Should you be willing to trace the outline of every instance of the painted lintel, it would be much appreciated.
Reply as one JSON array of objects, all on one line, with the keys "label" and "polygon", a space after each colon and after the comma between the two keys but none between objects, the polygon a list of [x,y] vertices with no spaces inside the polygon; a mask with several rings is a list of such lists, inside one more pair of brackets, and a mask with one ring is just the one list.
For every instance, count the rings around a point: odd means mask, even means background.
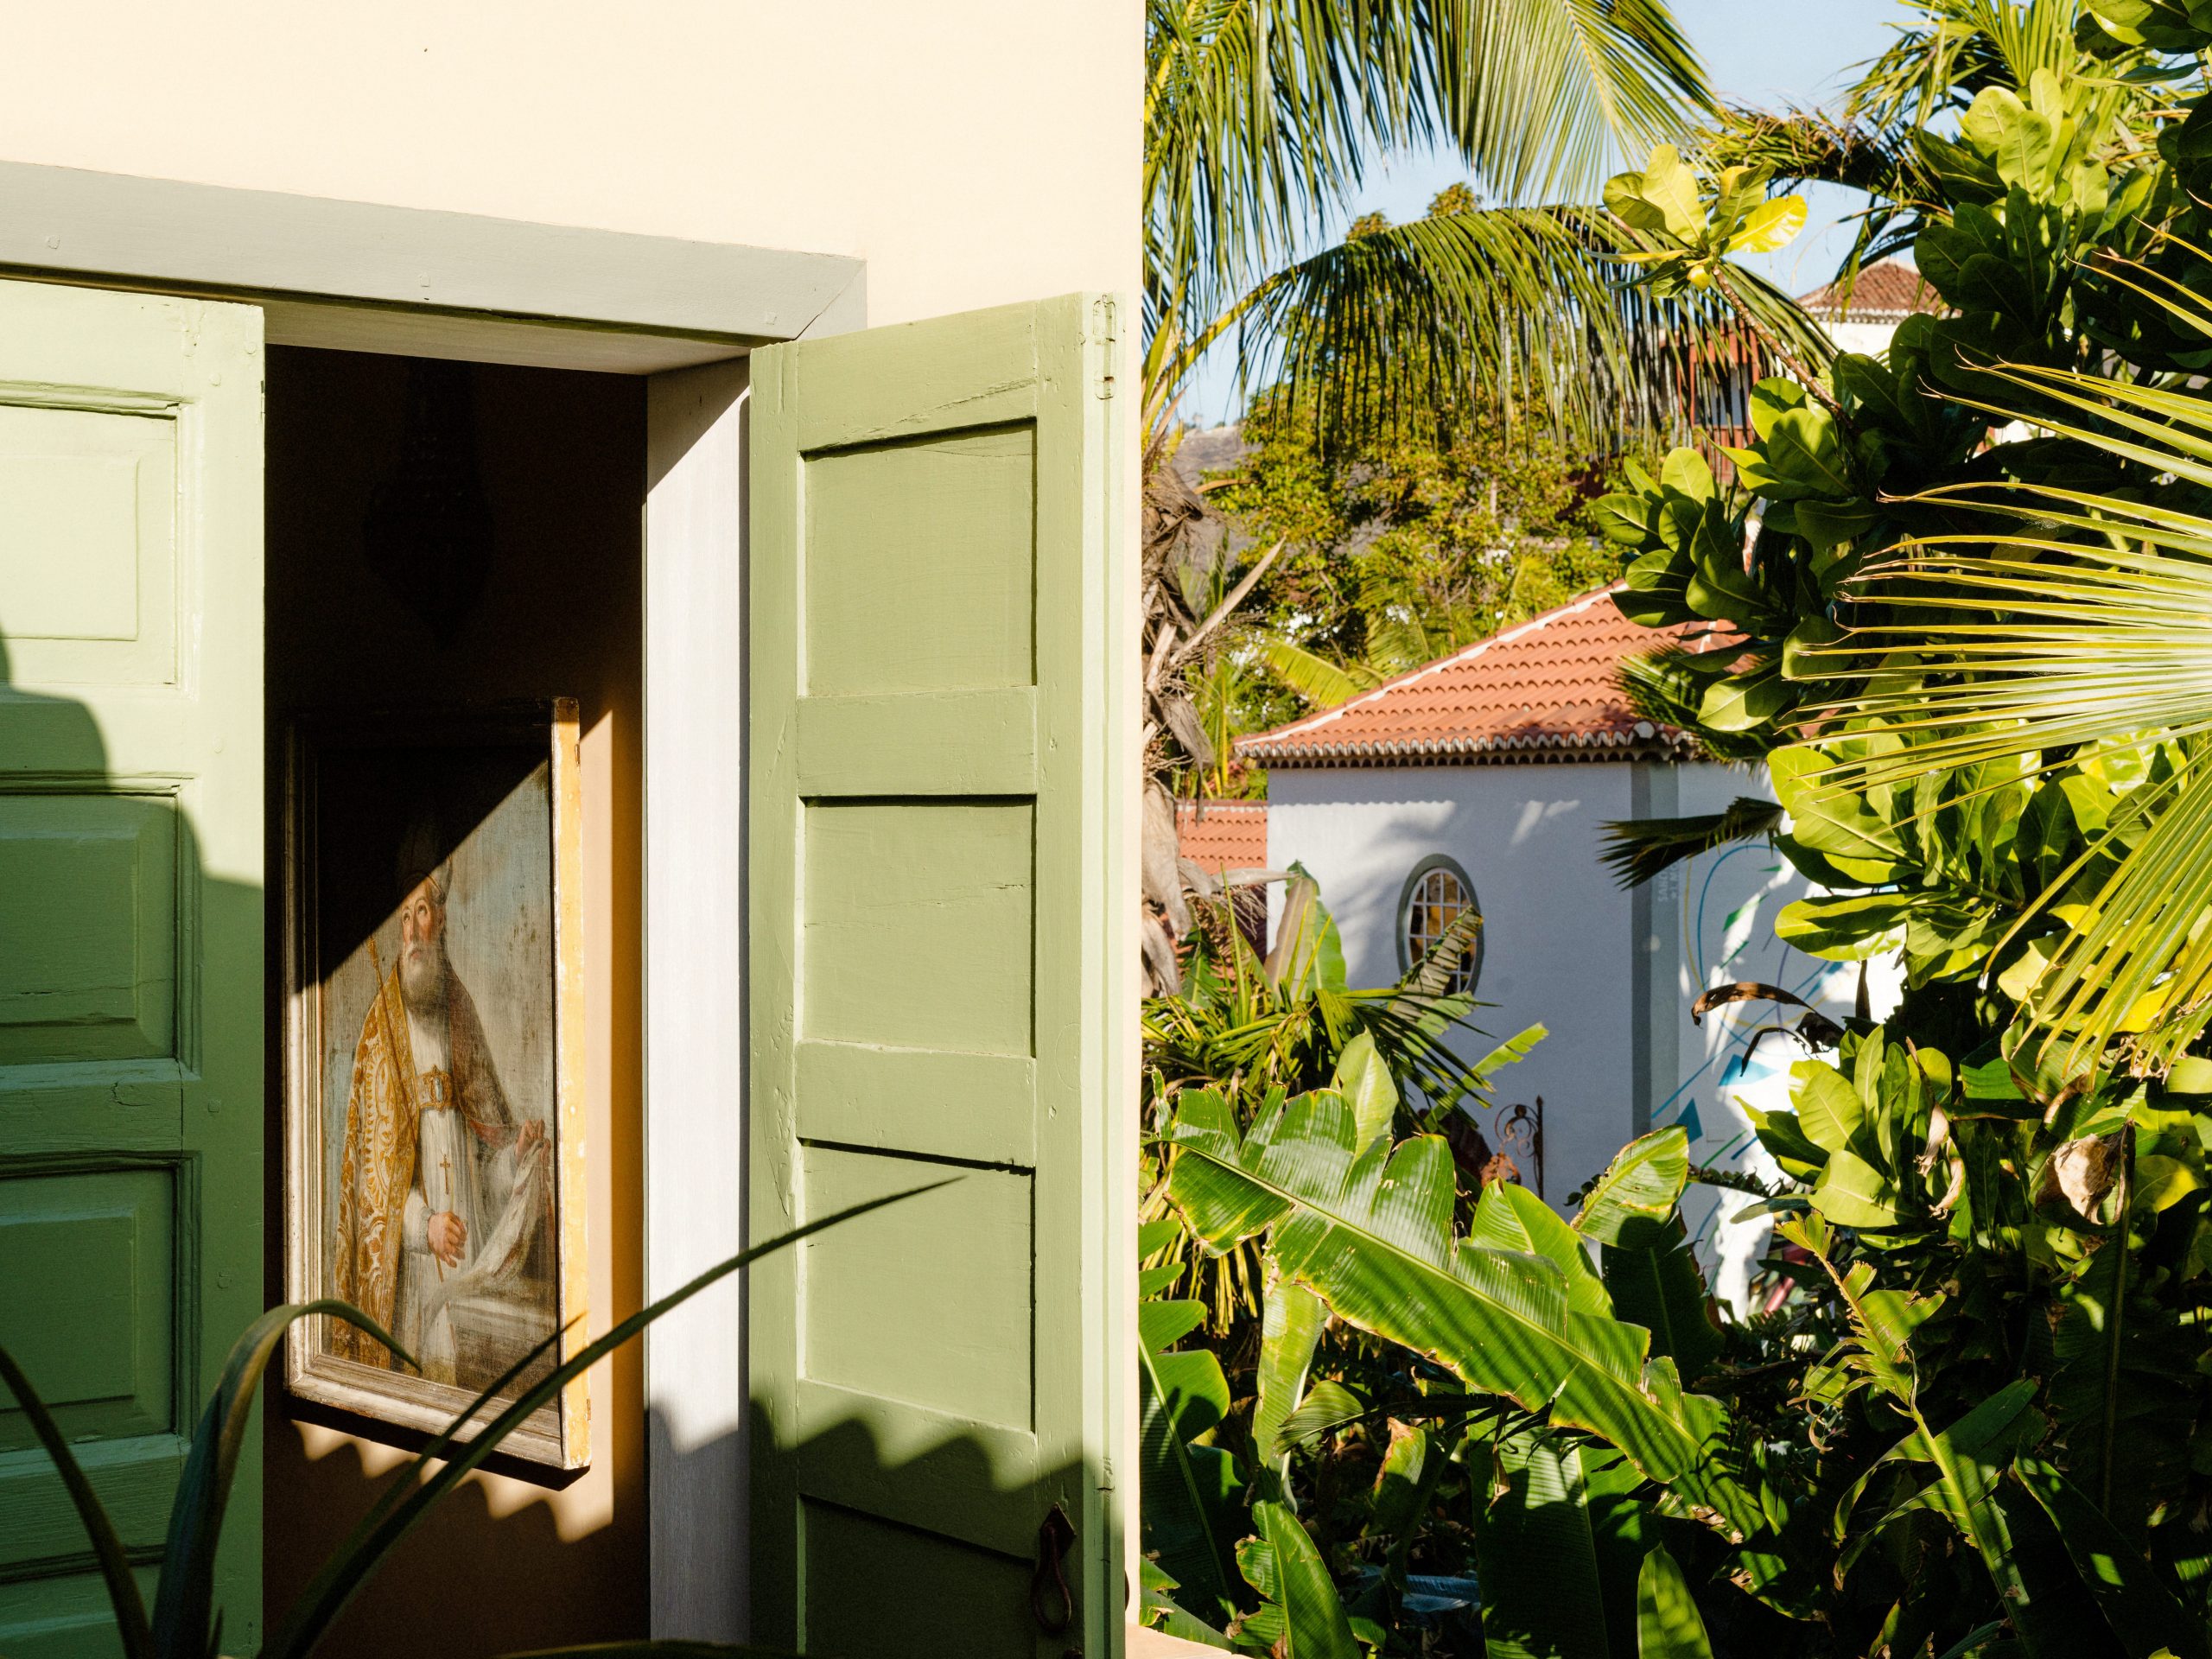
[{"label": "painted lintel", "polygon": [[0,161],[0,267],[21,274],[175,292],[302,302],[292,311],[311,334],[318,314],[390,318],[394,327],[423,329],[429,318],[461,315],[502,319],[513,328],[607,331],[671,337],[696,344],[684,356],[727,355],[752,345],[837,329],[860,295],[863,261],[845,256],[772,250]]}]

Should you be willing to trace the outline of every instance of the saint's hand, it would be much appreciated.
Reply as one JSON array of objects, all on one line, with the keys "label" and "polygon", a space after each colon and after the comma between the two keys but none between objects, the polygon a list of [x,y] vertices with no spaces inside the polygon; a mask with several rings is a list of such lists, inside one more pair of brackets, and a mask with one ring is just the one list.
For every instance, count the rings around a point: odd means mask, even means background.
[{"label": "saint's hand", "polygon": [[515,1146],[518,1163],[527,1162],[543,1144],[545,1138],[545,1128],[542,1122],[533,1119],[524,1122],[520,1128]]},{"label": "saint's hand", "polygon": [[428,1220],[427,1233],[431,1249],[442,1263],[448,1267],[458,1266],[467,1239],[467,1225],[456,1213],[447,1211],[432,1215]]}]

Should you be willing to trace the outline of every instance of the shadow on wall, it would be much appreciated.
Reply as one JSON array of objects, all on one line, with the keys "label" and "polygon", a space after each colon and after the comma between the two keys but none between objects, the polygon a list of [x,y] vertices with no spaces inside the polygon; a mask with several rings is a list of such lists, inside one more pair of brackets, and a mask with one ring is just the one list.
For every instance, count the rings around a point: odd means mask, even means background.
[{"label": "shadow on wall", "polygon": [[[15,684],[5,631],[0,631],[0,1335],[84,1459],[145,1589],[160,1555],[184,1440],[234,1336],[261,1308],[255,1201],[261,1179],[257,1081],[263,894],[258,886],[209,875],[174,755],[118,775],[93,707]],[[0,1651],[22,1657],[99,1653],[111,1642],[107,1598],[82,1526],[21,1408],[0,1389]],[[245,1524],[225,1541],[225,1588],[240,1593],[251,1584],[258,1533]],[[259,1641],[259,1607],[232,1601],[229,1624],[248,1645]],[[251,988],[225,998],[199,969],[215,963]],[[249,1446],[241,1478],[258,1480],[257,1449]]]},{"label": "shadow on wall", "polygon": [[[551,1509],[541,1503],[500,1514],[483,1484],[457,1490],[345,1613],[321,1653],[397,1655],[415,1651],[425,1620],[439,1624],[438,1655],[486,1654],[588,1640],[608,1622],[601,1586],[621,1565],[620,1541],[605,1532],[564,1539]],[[1033,1562],[969,1543],[948,1541],[824,1500],[804,1501],[811,1555],[803,1608],[765,1592],[753,1611],[755,1632],[787,1630],[801,1618],[809,1659],[944,1659],[954,1637],[963,1659],[1035,1659],[1041,1638],[1032,1605]],[[835,1484],[879,1502],[885,1492],[993,1491],[989,1452],[979,1440],[952,1440],[902,1462],[887,1458],[871,1427],[853,1421],[820,1433],[794,1454],[806,1469],[833,1471]],[[343,1440],[317,1462],[272,1459],[271,1479],[291,1482],[297,1498],[347,1512],[393,1477],[379,1459],[373,1471],[360,1441]],[[571,1572],[522,1586],[480,1552],[486,1538],[519,1560],[560,1559]],[[1093,1477],[1072,1466],[1046,1478],[1046,1491],[1072,1491]],[[688,1451],[711,1462],[725,1458],[732,1435]],[[289,1596],[276,1581],[273,1540],[269,1606],[280,1613]],[[649,1439],[665,1440],[667,1423],[655,1412],[646,1422]],[[1026,1510],[1031,1491],[998,1495]],[[767,1432],[756,1412],[750,1432],[756,1442]]]}]

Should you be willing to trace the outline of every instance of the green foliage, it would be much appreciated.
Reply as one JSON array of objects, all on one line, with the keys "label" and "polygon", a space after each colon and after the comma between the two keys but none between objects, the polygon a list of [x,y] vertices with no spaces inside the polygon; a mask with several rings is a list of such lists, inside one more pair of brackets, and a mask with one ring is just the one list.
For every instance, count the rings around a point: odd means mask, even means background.
[{"label": "green foliage", "polygon": [[[1763,1119],[1758,1135],[1793,1179],[1765,1205],[1779,1216],[1777,1310],[1745,1322],[1721,1319],[1683,1244],[1678,1201],[1690,1174],[1678,1130],[1630,1146],[1591,1188],[1572,1227],[1522,1188],[1488,1186],[1456,1235],[1450,1151],[1438,1136],[1363,1141],[1346,1100],[1326,1090],[1289,1099],[1246,1129],[1217,1095],[1186,1092],[1172,1124],[1169,1192],[1183,1223],[1211,1249],[1262,1237],[1281,1281],[1311,1290],[1337,1321],[1436,1368],[1465,1391],[1452,1413],[1393,1427],[1363,1527],[1402,1553],[1440,1452],[1477,1468],[1468,1549],[1485,1580],[1485,1638],[1493,1655],[1724,1654],[1777,1649],[1835,1659],[1879,1649],[1942,1652],[2006,1632],[2030,1655],[2205,1653],[2212,1562],[2198,1520],[2212,1503],[2212,1465],[2196,1452],[2212,1395],[2196,1312],[2212,1305],[2203,1120],[2144,1083],[2044,1096],[2041,1083],[1872,1029],[1848,1034],[1836,1059],[1797,1067],[1792,1109]],[[1291,1459],[1285,1492],[1307,1491],[1360,1402],[1338,1388],[1310,1433],[1276,1438]],[[1583,1241],[1606,1239],[1595,1271]]]},{"label": "green foliage", "polygon": [[[1827,894],[1791,906],[1782,935],[1811,952],[1844,961],[1902,950],[1915,991],[1978,985],[1984,1016],[2012,1028],[2011,1044],[2061,1042],[2066,1068],[2170,1065],[2212,1020],[2212,938],[2196,920],[2212,902],[2212,862],[2195,855],[2212,825],[2212,784],[2194,781],[2200,706],[2183,701],[2200,658],[2203,550],[2212,544],[2212,411],[2196,378],[2212,363],[2206,196],[2192,184],[2212,151],[2212,104],[2176,104],[2174,86],[2212,36],[2178,4],[2095,11],[1948,0],[1853,95],[1854,114],[1912,152],[1883,188],[1945,313],[1907,318],[1883,359],[1843,354],[1825,378],[1761,382],[1726,482],[1684,450],[1595,508],[1623,558],[1625,613],[1650,626],[1684,626],[1726,648],[1668,658],[1678,702],[1708,734],[1768,750],[1793,830],[1778,844]],[[1632,202],[1726,190],[1726,168],[1704,186],[1671,165]],[[1713,157],[1753,153],[1720,134]],[[2128,672],[2113,672],[2117,639],[2129,639]]]},{"label": "green foliage", "polygon": [[[0,1376],[54,1465],[92,1543],[112,1607],[125,1659],[211,1659],[221,1651],[220,1619],[213,1606],[215,1557],[238,1458],[250,1428],[253,1396],[284,1332],[300,1319],[340,1319],[369,1333],[410,1365],[415,1362],[387,1332],[346,1302],[323,1300],[270,1309],[241,1335],[227,1356],[220,1379],[195,1427],[175,1498],[153,1617],[149,1620],[113,1525],[32,1382],[4,1348],[0,1348]],[[568,1332],[556,1332],[486,1388],[391,1483],[290,1609],[264,1652],[276,1659],[306,1659],[389,1554],[517,1429],[574,1380],[665,1313],[748,1264],[821,1231],[933,1189],[925,1185],[849,1207],[751,1247],[620,1322],[510,1399],[506,1391],[558,1348]],[[556,1659],[556,1655],[771,1655],[761,1649],[712,1643],[632,1642],[560,1649],[511,1659]],[[490,1414],[465,1442],[458,1437],[484,1414]]]},{"label": "green foliage", "polygon": [[1255,399],[1241,426],[1252,451],[1223,478],[1211,499],[1255,550],[1285,543],[1252,593],[1246,623],[1224,651],[1272,677],[1272,688],[1247,687],[1241,729],[1254,729],[1297,714],[1303,704],[1338,702],[1610,580],[1612,558],[1583,521],[1586,470],[1572,448],[1493,404],[1455,406],[1443,434],[1390,430],[1370,423],[1357,437],[1325,447],[1312,419],[1277,393]]},{"label": "green foliage", "polygon": [[1802,197],[1767,195],[1770,175],[1751,166],[1738,165],[1724,168],[1708,187],[1671,143],[1654,148],[1643,171],[1617,175],[1605,188],[1606,208],[1639,236],[1640,249],[1624,257],[1644,268],[1643,280],[1662,298],[1675,297],[1686,289],[1705,289],[1722,280],[1730,255],[1774,251],[1791,241],[1806,219],[1806,206]]},{"label": "green foliage", "polygon": [[[1505,0],[1476,17],[1395,0],[1365,5],[1153,2],[1147,8],[1145,127],[1145,420],[1159,429],[1205,351],[1234,333],[1249,385],[1284,381],[1302,408],[1414,419],[1471,385],[1522,403],[1544,421],[1605,431],[1638,423],[1648,404],[1671,399],[1678,354],[1650,347],[1654,323],[1686,346],[1728,324],[1725,307],[1655,304],[1614,284],[1605,257],[1621,238],[1592,208],[1529,204],[1592,203],[1605,168],[1623,147],[1638,154],[1712,105],[1700,66],[1660,0],[1600,7],[1575,0]],[[1373,160],[1399,148],[1440,145],[1465,163],[1476,187],[1503,205],[1480,206],[1469,189],[1442,212],[1404,226],[1363,222],[1342,242],[1294,258],[1292,251],[1357,194]]]},{"label": "green foliage", "polygon": [[[1618,180],[1611,204],[1658,286],[1694,295],[1770,193],[1825,176],[1876,191],[1862,251],[1912,251],[1943,309],[1906,320],[1880,359],[1847,354],[1760,382],[1732,448],[1631,460],[1589,514],[1626,578],[1620,608],[1676,639],[1630,676],[1630,695],[1730,757],[1767,762],[1774,809],[1668,830],[1637,860],[1728,833],[1764,833],[1815,891],[1783,915],[1783,936],[1818,957],[1901,962],[1901,1001],[1794,1067],[1791,1103],[1754,1126],[1785,1179],[1735,1210],[1776,1224],[1746,1317],[1713,1307],[1679,1229],[1687,1152],[1655,1136],[1623,1151],[1570,1225],[1510,1189],[1459,1191],[1446,1127],[1402,1111],[1388,1143],[1366,1138],[1325,1068],[1244,1107],[1194,1087],[1166,1122],[1167,1198],[1205,1247],[1252,1253],[1328,1309],[1304,1402],[1273,1435],[1279,1482],[1355,1613],[1408,1605],[1365,1522],[1441,1440],[1469,1480],[1463,1510],[1432,1502],[1408,1560],[1433,1572],[1481,1567],[1489,1650],[1510,1655],[2205,1656],[2212,1623],[2212,105],[2200,76],[2212,15],[2192,0],[1935,0],[1852,92],[1842,117],[1728,118],[1701,144]],[[1379,1483],[1353,1505],[1336,1471],[1351,1459]],[[1527,1588],[1538,1550],[1556,1563],[1550,1597]],[[1402,1619],[1387,1638],[1407,1654],[1424,1637]]]}]

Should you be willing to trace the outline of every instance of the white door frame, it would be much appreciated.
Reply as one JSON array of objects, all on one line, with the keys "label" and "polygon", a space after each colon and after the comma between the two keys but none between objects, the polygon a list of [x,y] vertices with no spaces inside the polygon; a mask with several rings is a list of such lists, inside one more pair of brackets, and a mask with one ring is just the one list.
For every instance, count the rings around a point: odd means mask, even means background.
[{"label": "white door frame", "polygon": [[[0,162],[0,276],[250,301],[265,309],[268,343],[649,375],[645,521],[644,997],[645,1296],[654,1299],[743,1246],[746,1135],[743,954],[745,355],[756,345],[865,326],[865,267],[861,260]],[[721,1287],[647,1335],[645,1391],[653,1636],[742,1641],[747,1616],[742,1287]]]}]

